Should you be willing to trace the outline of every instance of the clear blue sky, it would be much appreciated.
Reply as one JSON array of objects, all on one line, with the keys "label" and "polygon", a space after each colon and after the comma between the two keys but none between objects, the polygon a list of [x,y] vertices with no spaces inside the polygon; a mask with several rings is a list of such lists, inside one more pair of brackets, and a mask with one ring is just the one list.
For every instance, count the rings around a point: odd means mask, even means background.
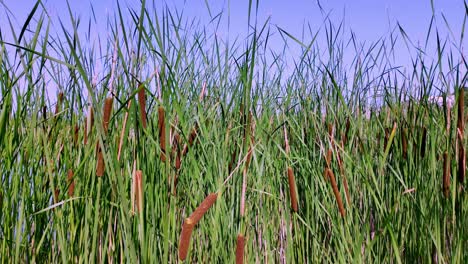
[{"label": "clear blue sky", "polygon": [[[330,14],[331,20],[338,24],[344,17],[345,21],[345,32],[349,35],[352,29],[360,43],[371,43],[388,34],[399,22],[415,44],[419,43],[423,45],[432,15],[431,0],[321,0],[320,4],[325,12]],[[304,23],[310,23],[313,29],[319,30],[323,26],[324,14],[320,11],[318,1],[282,1],[278,0],[272,1],[260,0],[258,19],[260,25],[271,15],[271,25],[277,25],[294,35],[300,37]],[[164,1],[168,6],[183,12],[186,18],[196,17],[200,19],[202,24],[209,21],[207,2],[210,7],[212,13],[217,15],[222,9],[226,13],[229,5],[231,23],[230,32],[230,37],[240,36],[245,37],[247,30],[247,20],[248,0],[235,1],[194,0]],[[463,0],[433,0],[436,19],[436,26],[444,40],[449,34],[446,24],[442,16],[443,13],[456,39],[460,39],[465,9]],[[116,1],[106,0],[69,0],[73,11],[84,19],[90,14],[91,2],[99,20],[96,34],[105,33],[106,17],[116,11]],[[0,0],[11,10],[16,18],[13,22],[19,31],[35,1],[31,0]],[[47,9],[53,18],[61,17],[66,20],[68,16],[65,0],[44,0]],[[396,64],[408,66],[411,60],[402,42],[397,51]],[[0,5],[0,28],[4,33],[9,31],[9,26],[5,15],[6,9]],[[135,0],[120,0],[121,6],[138,9],[141,1]],[[466,39],[461,45],[465,52],[468,41]],[[431,43],[435,47],[435,37],[433,36]],[[157,1],[156,6],[161,6],[163,1]],[[318,38],[319,44],[324,41],[324,38]],[[152,6],[152,1],[147,1],[148,6]],[[228,32],[218,32],[222,35]],[[56,28],[60,28],[56,22]],[[323,43],[323,49],[327,48]]]}]

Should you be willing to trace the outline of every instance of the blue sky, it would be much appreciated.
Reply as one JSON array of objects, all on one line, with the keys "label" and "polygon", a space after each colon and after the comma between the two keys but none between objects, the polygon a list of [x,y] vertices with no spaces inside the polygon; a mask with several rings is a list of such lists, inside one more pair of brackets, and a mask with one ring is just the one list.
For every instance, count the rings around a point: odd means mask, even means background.
[{"label": "blue sky", "polygon": [[[300,38],[303,25],[308,22],[314,30],[323,30],[324,15],[328,14],[333,22],[337,25],[343,18],[345,22],[345,34],[349,36],[352,29],[360,43],[370,44],[382,37],[388,36],[389,32],[399,23],[411,39],[413,43],[423,45],[425,40],[430,21],[433,13],[430,0],[350,0],[308,1],[304,0],[296,1],[274,1],[260,0],[258,15],[258,21],[261,25],[267,18],[271,17],[270,26],[277,26]],[[160,7],[165,3],[170,7],[184,12],[185,18],[199,18],[202,25],[209,22],[207,3],[213,15],[223,11],[230,14],[230,28],[229,37],[233,38],[237,36],[245,37],[247,32],[247,20],[248,0],[236,1],[193,0],[157,1],[156,6]],[[460,40],[465,9],[463,0],[433,0],[434,12],[436,19],[433,29],[437,28],[443,40],[450,35],[447,25],[448,24],[456,40]],[[106,17],[113,14],[117,6],[116,1],[104,0],[77,0],[69,2],[74,13],[80,15],[86,21],[92,5],[98,18],[95,34],[105,34]],[[20,30],[35,1],[31,0],[0,0],[13,13],[15,18],[13,22],[16,30]],[[58,30],[57,18],[61,17],[67,21],[68,17],[66,1],[60,0],[45,0],[43,1]],[[395,64],[410,67],[411,58],[402,40],[396,51]],[[6,11],[4,7],[0,5],[0,28],[8,41],[9,26],[5,15]],[[138,9],[141,1],[135,0],[120,0],[121,6]],[[429,47],[433,52],[428,55],[435,58],[435,35],[433,35]],[[326,49],[323,34],[317,40],[322,49]],[[458,44],[465,51],[468,42],[465,37],[464,43]],[[228,35],[225,27],[219,35]],[[147,1],[147,6],[152,6],[153,1]],[[446,16],[447,24],[444,20],[442,14]],[[323,13],[320,9],[319,5],[323,8]],[[278,33],[275,40],[279,40]]]}]

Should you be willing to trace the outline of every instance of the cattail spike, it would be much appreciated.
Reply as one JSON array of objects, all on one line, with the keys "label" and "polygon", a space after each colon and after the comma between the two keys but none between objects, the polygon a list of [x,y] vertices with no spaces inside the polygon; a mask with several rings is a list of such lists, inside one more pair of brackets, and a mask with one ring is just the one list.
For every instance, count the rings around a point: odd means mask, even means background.
[{"label": "cattail spike", "polygon": [[443,155],[443,191],[445,198],[448,198],[449,197],[450,187],[450,164],[448,156],[448,152],[446,150]]},{"label": "cattail spike", "polygon": [[236,251],[236,264],[243,264],[244,262],[244,254],[245,242],[245,238],[242,234],[238,234],[237,238]]},{"label": "cattail spike", "polygon": [[298,211],[298,201],[297,197],[295,179],[293,169],[289,166],[287,169],[288,179],[290,192],[291,204],[292,209],[297,213]]},{"label": "cattail spike", "polygon": [[332,185],[332,187],[339,209],[341,216],[344,218],[346,214],[344,208],[340,193],[338,189],[335,177],[333,173],[330,169],[327,169],[327,173]]},{"label": "cattail spike", "polygon": [[146,97],[144,84],[140,85],[138,92],[138,98],[140,114],[142,122],[143,128],[146,129],[147,125],[146,103]]},{"label": "cattail spike", "polygon": [[183,224],[180,239],[179,245],[178,256],[181,261],[185,260],[187,256],[190,243],[191,236],[195,223],[190,217],[186,218]]},{"label": "cattail spike", "polygon": [[73,180],[74,174],[72,170],[70,168],[67,173],[67,179],[69,183],[68,194],[71,197],[73,197],[74,193],[75,185],[75,181]]},{"label": "cattail spike", "polygon": [[158,120],[159,136],[161,152],[160,157],[161,161],[165,162],[166,158],[166,139],[165,134],[166,136],[165,129],[165,112],[163,107],[161,105],[158,109]]},{"label": "cattail spike", "polygon": [[208,195],[203,201],[195,210],[190,216],[189,218],[192,219],[194,224],[197,224],[206,212],[210,209],[217,199],[218,197],[218,193],[212,193]]},{"label": "cattail spike", "polygon": [[111,114],[113,101],[113,97],[107,97],[105,100],[103,111],[103,123],[104,133],[107,133],[109,125],[110,118]]}]

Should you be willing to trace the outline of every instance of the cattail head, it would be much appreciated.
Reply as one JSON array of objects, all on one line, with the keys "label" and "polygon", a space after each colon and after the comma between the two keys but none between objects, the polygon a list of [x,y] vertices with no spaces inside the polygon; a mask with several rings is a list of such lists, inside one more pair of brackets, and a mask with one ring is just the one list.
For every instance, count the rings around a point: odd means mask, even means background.
[{"label": "cattail head", "polygon": [[163,107],[159,105],[158,110],[158,122],[159,136],[161,153],[160,155],[160,159],[164,162],[166,159],[165,152],[166,154],[166,146],[165,120],[165,112]]},{"label": "cattail head", "polygon": [[237,238],[236,249],[236,264],[243,264],[244,262],[244,254],[245,242],[245,238],[242,234],[238,234]]},{"label": "cattail head", "polygon": [[195,210],[190,216],[189,218],[193,220],[194,224],[197,224],[203,216],[212,206],[216,201],[218,197],[218,193],[212,193],[208,195],[203,201]]},{"label": "cattail head", "polygon": [[466,172],[466,155],[464,145],[463,136],[462,132],[458,127],[457,131],[459,143],[458,141],[458,181],[462,184],[463,184]]},{"label": "cattail head", "polygon": [[291,204],[292,209],[297,213],[298,211],[298,201],[297,197],[295,179],[293,170],[290,166],[287,168],[287,172],[289,185],[290,192]]},{"label": "cattail head", "polygon": [[188,139],[188,143],[184,145],[184,148],[182,152],[182,156],[185,156],[187,153],[189,149],[189,147],[191,147],[195,141],[197,137],[199,128],[198,125],[198,123],[195,123],[194,127],[192,129],[190,134],[189,135]]},{"label": "cattail head", "polygon": [[102,177],[104,175],[105,165],[104,159],[102,151],[102,149],[99,144],[99,141],[97,144],[97,163],[96,174],[98,177]]},{"label": "cattail head", "polygon": [[427,136],[427,128],[425,127],[423,127],[421,143],[420,155],[422,159],[423,157],[424,159],[426,150]]},{"label": "cattail head", "polygon": [[143,208],[143,196],[144,198],[143,191],[144,193],[143,178],[142,180],[143,175],[141,170],[136,170],[134,174],[133,185],[134,183],[134,194],[135,198],[134,198],[136,206],[137,212],[142,212]]},{"label": "cattail head", "polygon": [[344,218],[346,214],[344,208],[340,193],[338,189],[338,188],[335,177],[333,173],[330,169],[327,169],[327,173],[329,178],[331,182],[332,188],[337,202],[341,216]]},{"label": "cattail head", "polygon": [[103,111],[103,124],[104,132],[107,133],[109,125],[110,118],[111,114],[113,101],[113,97],[109,96],[111,97],[107,97],[105,100]]},{"label": "cattail head", "polygon": [[145,88],[143,84],[139,86],[138,94],[138,98],[140,114],[142,122],[143,128],[147,129],[146,128],[147,124],[146,105],[146,97]]},{"label": "cattail head", "polygon": [[73,180],[74,174],[72,170],[70,168],[67,173],[67,178],[69,185],[68,191],[68,195],[73,198],[75,186],[75,181]]},{"label": "cattail head", "polygon": [[401,129],[401,135],[403,156],[404,159],[407,159],[407,149],[408,145],[407,140],[406,129]]},{"label": "cattail head", "polygon": [[57,115],[60,111],[61,105],[63,101],[63,92],[59,92],[57,98],[57,102],[55,111],[55,115]]},{"label": "cattail head", "polygon": [[73,140],[75,146],[78,142],[79,130],[79,126],[76,124],[74,128],[74,135]]},{"label": "cattail head", "polygon": [[446,150],[443,155],[443,193],[446,199],[447,198],[449,197],[450,187],[450,162],[448,157],[448,153]]},{"label": "cattail head", "polygon": [[183,224],[179,243],[178,256],[181,261],[185,260],[187,256],[191,238],[191,235],[194,227],[196,223],[189,217],[190,218],[186,218]]}]

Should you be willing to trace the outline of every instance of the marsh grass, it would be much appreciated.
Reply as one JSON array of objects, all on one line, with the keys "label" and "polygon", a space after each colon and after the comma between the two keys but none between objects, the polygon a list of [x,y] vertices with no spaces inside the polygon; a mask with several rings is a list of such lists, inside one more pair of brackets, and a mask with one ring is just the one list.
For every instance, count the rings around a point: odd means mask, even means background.
[{"label": "marsh grass", "polygon": [[[106,24],[108,34],[95,41],[90,37],[96,29],[95,19],[85,21],[68,10],[68,16],[55,25],[39,0],[23,24],[17,26],[9,14],[10,25],[2,25],[0,41],[0,261],[16,263],[80,263],[85,262],[176,263],[180,260],[203,263],[279,263],[375,263],[425,263],[436,259],[441,263],[467,263],[468,209],[465,175],[464,91],[460,88],[467,86],[467,61],[463,54],[464,34],[449,34],[447,41],[439,34],[440,24],[450,27],[435,14],[428,25],[425,44],[417,47],[399,24],[388,35],[372,43],[361,43],[354,34],[348,35],[344,22],[334,22],[326,15],[320,28],[305,26],[303,37],[294,36],[269,20],[258,21],[256,1],[249,1],[247,38],[226,40],[216,33],[229,18],[229,10],[215,15],[210,9],[210,23],[201,24],[168,7],[160,9],[144,1],[135,9],[119,6]],[[406,45],[413,67],[403,69],[392,63],[397,44]],[[48,87],[60,87],[56,102],[49,98]],[[441,95],[444,101],[440,107],[430,103],[428,97]],[[459,101],[453,108],[447,103],[447,96],[453,92]],[[300,56],[292,56],[286,51],[295,46]],[[11,28],[11,36],[4,36],[3,27]],[[464,19],[468,19],[468,7],[465,2]],[[279,50],[272,48],[279,43],[285,47]]]}]

